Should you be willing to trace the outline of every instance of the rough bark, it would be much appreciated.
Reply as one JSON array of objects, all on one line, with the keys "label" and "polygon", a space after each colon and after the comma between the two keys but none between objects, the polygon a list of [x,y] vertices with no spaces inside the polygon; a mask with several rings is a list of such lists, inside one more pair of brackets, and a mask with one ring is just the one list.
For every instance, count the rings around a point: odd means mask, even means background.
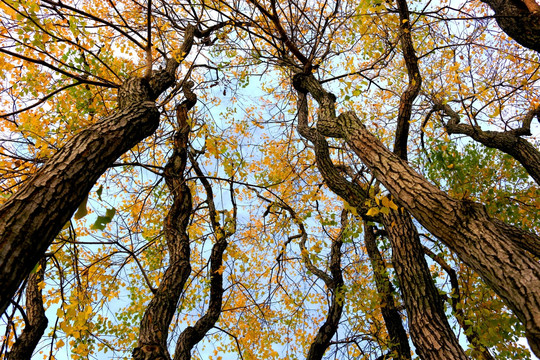
[{"label": "rough bark", "polygon": [[354,119],[354,127],[349,121],[343,124],[348,131],[347,140],[355,152],[392,194],[396,198],[410,211],[421,224],[450,248],[469,266],[479,273],[500,297],[501,296],[525,325],[529,342],[536,354],[540,353],[540,280],[540,265],[530,255],[515,244],[515,240],[507,236],[508,232],[491,219],[480,204],[454,200],[428,182],[401,160],[389,153],[379,141],[368,132],[354,116],[345,116],[349,119]]},{"label": "rough bark", "polygon": [[[0,295],[0,313],[3,313],[7,305],[21,283],[35,266],[55,237],[67,222],[98,179],[117,158],[155,131],[159,123],[159,112],[155,104],[156,98],[174,83],[176,70],[179,64],[175,59],[169,59],[165,69],[153,73],[150,79],[130,78],[120,87],[118,97],[118,111],[77,134],[33,175],[0,209],[0,285],[3,290]],[[181,51],[187,55],[193,43],[194,28],[188,25]]]},{"label": "rough bark", "polygon": [[501,29],[517,42],[523,46],[536,51],[540,51],[540,17],[538,5],[534,6],[535,2],[532,0],[481,0],[485,3],[489,5],[494,12],[496,20]]},{"label": "rough bark", "polygon": [[5,360],[30,360],[34,351],[47,327],[48,321],[43,304],[42,292],[39,285],[44,279],[46,262],[43,258],[40,262],[40,268],[34,273],[30,274],[28,281],[26,292],[26,314],[27,322],[23,331],[7,355]]},{"label": "rough bark", "polygon": [[210,295],[207,312],[192,326],[188,326],[180,335],[176,343],[174,360],[191,360],[191,352],[195,345],[202,340],[208,331],[213,328],[220,316],[222,308],[223,290],[223,256],[228,244],[227,239],[235,233],[236,227],[237,210],[232,187],[231,190],[231,201],[233,205],[233,214],[231,219],[226,220],[222,227],[219,223],[214,201],[214,195],[210,184],[195,160],[192,157],[192,165],[207,194],[207,200],[210,222],[216,238],[216,241],[213,246],[210,258]]},{"label": "rough bark", "polygon": [[462,261],[476,271],[497,294],[503,299],[525,326],[529,343],[535,354],[540,355],[540,279],[540,264],[519,245],[525,237],[540,240],[534,233],[523,236],[524,231],[516,228],[515,233],[520,233],[520,237],[512,236],[514,227],[506,224],[501,227],[500,222],[490,218],[482,205],[462,200],[455,200],[433,185],[390,151],[368,131],[354,112],[345,112],[336,117],[335,112],[334,96],[325,91],[317,80],[311,75],[295,75],[295,86],[302,91],[309,91],[319,104],[320,109],[317,127],[321,134],[330,137],[344,138],[351,148],[384,186],[425,228],[438,238],[460,257]]},{"label": "rough bark", "polygon": [[[404,208],[397,211],[390,210],[389,214],[383,216],[383,222],[392,246],[392,260],[407,311],[411,336],[417,352],[424,359],[468,359],[465,354],[450,326],[445,314],[443,304],[433,280],[423,253],[418,233],[409,213]],[[397,126],[394,147],[394,153],[403,160],[407,162],[407,145],[413,104],[420,90],[422,78],[419,72],[418,59],[415,52],[412,39],[409,11],[406,0],[398,0],[397,4],[400,17],[401,45],[409,80],[409,84],[401,96],[397,119]]]},{"label": "rough bark", "polygon": [[222,306],[223,291],[222,260],[223,254],[227,246],[227,238],[230,234],[227,235],[222,232],[218,232],[217,236],[217,240],[213,247],[210,262],[210,298],[207,312],[196,322],[194,326],[189,326],[182,332],[177,341],[175,351],[174,360],[191,360],[191,351],[196,344],[201,341],[209,330],[211,330],[220,317]]},{"label": "rough bark", "polygon": [[397,211],[390,210],[389,214],[383,217],[385,226],[392,248],[392,261],[400,287],[407,312],[411,337],[420,358],[427,360],[468,359],[451,328],[446,317],[442,301],[430,273],[428,265],[424,257],[423,249],[416,229],[409,214],[401,209]]},{"label": "rough bark", "polygon": [[350,205],[356,208],[359,214],[365,215],[369,208],[364,201],[369,198],[369,193],[367,188],[365,189],[357,184],[347,180],[339,170],[334,165],[331,159],[328,143],[324,137],[314,128],[309,127],[308,122],[308,112],[307,97],[305,93],[298,92],[298,120],[297,129],[300,135],[309,141],[314,145],[317,167],[321,173],[326,185],[336,194],[347,201]]},{"label": "rough bark", "polygon": [[394,146],[394,152],[402,159],[407,160],[407,147],[409,130],[412,111],[412,106],[414,101],[420,92],[422,80],[418,64],[418,59],[413,44],[411,33],[411,28],[409,12],[406,0],[397,0],[400,23],[400,40],[402,52],[405,62],[409,81],[407,87],[400,97],[400,103],[398,112],[396,132]]},{"label": "rough bark", "polygon": [[314,266],[309,258],[306,248],[305,243],[307,239],[307,233],[302,228],[302,238],[300,246],[302,253],[306,255],[303,258],[306,268],[324,281],[326,286],[332,294],[331,301],[325,322],[319,329],[314,339],[311,344],[305,360],[321,360],[337,330],[344,306],[344,281],[341,266],[341,250],[343,233],[347,225],[347,216],[346,211],[342,212],[341,221],[342,228],[340,233],[337,238],[332,240],[329,269],[330,275],[324,272]]},{"label": "rough bark", "polygon": [[390,343],[390,348],[395,359],[403,360],[406,359],[411,359],[411,351],[406,331],[402,322],[401,316],[395,304],[394,297],[394,288],[390,280],[386,271],[386,264],[378,248],[374,228],[375,227],[365,224],[364,229],[365,229],[364,242],[369,257],[378,294],[381,296],[381,312],[388,332]]},{"label": "rough bark", "polygon": [[452,290],[449,300],[452,307],[452,310],[457,321],[463,330],[463,332],[469,342],[474,348],[472,354],[473,358],[476,358],[480,360],[494,360],[493,356],[490,353],[488,348],[482,344],[479,336],[474,327],[468,324],[468,320],[463,310],[458,279],[456,271],[449,266],[443,259],[424,246],[424,253],[441,266],[445,270],[449,277]]},{"label": "rough bark", "polygon": [[[314,144],[317,166],[329,188],[357,208],[360,213],[364,213],[368,210],[364,202],[369,193],[358,185],[348,181],[333,165],[325,138],[319,135],[317,130],[309,127],[308,120],[308,108],[306,94],[298,92],[298,120],[297,129],[301,136]],[[311,262],[308,256],[304,256],[303,260],[308,270],[324,281],[327,287],[332,293],[332,299],[325,323],[321,327],[311,345],[307,355],[307,360],[314,360],[321,359],[328,347],[332,338],[337,331],[344,305],[343,296],[341,292],[344,282],[340,263],[341,259],[342,232],[337,240],[332,242],[330,265],[330,275],[315,267]],[[304,253],[307,234],[301,222],[297,221],[301,231],[302,239],[300,245]],[[345,211],[341,220],[343,233],[347,220]],[[293,210],[288,208],[289,213],[294,214]]]},{"label": "rough bark", "polygon": [[[407,244],[417,242],[420,247],[416,229],[412,227],[412,223],[408,214],[394,214],[396,222],[406,224],[410,223],[411,227],[402,229],[400,234],[403,238],[393,239],[399,247],[401,261],[396,261],[394,265],[398,274],[402,275],[399,281],[409,290],[405,296],[410,296],[409,302],[406,302],[407,310],[411,309],[410,317],[414,317],[411,322],[411,333],[418,334],[413,339],[418,352],[425,359],[429,359],[433,355],[440,359],[462,359],[466,358],[447,321],[442,306],[431,305],[416,301],[428,292],[431,296],[424,299],[434,299],[438,297],[438,292],[433,283],[425,260],[420,262],[414,248],[407,248]],[[307,103],[304,95],[300,90],[298,104],[299,108],[298,123],[298,131],[303,136],[314,142],[317,165],[328,187],[350,204],[356,207],[360,214],[364,214],[366,209],[365,200],[370,194],[358,184],[347,180],[334,166],[330,157],[326,140],[317,130],[309,127],[307,123]],[[400,269],[404,266],[409,266],[410,262],[417,265],[409,269]],[[396,148],[406,156],[406,148],[400,147]],[[402,138],[406,146],[407,133],[403,133]],[[431,287],[425,286],[427,279],[432,282]],[[425,333],[431,334],[427,338],[420,340]],[[384,221],[387,227],[395,221]],[[412,97],[406,97],[404,101],[412,102]],[[415,289],[422,289],[422,292],[414,293]],[[399,107],[406,112],[408,107]],[[393,235],[397,237],[399,232],[394,231]],[[405,113],[402,118],[408,118]],[[325,111],[320,109],[320,113]]]},{"label": "rough bark", "polygon": [[193,83],[185,83],[183,91],[187,99],[177,107],[177,113],[178,129],[174,136],[174,146],[173,153],[169,158],[164,171],[164,178],[172,196],[173,202],[165,219],[164,230],[170,257],[170,264],[165,272],[162,280],[152,299],[146,309],[141,322],[138,343],[132,354],[134,360],[167,360],[171,358],[167,348],[168,328],[177,309],[177,305],[185,284],[191,272],[190,257],[190,241],[187,230],[192,212],[192,200],[191,191],[185,181],[185,172],[188,156],[188,141],[190,129],[187,119],[187,112],[195,105],[197,98],[191,90]]}]

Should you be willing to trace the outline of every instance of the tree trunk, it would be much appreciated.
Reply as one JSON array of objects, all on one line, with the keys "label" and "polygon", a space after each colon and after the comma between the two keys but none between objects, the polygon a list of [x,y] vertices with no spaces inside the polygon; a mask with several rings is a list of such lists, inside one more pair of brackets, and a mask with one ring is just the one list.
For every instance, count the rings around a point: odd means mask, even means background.
[{"label": "tree trunk", "polygon": [[533,4],[535,0],[480,0],[490,6],[495,13],[496,20],[501,29],[521,45],[530,49],[540,52],[540,20],[538,6],[535,8]]},{"label": "tree trunk", "polygon": [[19,286],[41,258],[56,236],[70,219],[72,215],[101,175],[118,157],[155,131],[159,123],[159,113],[153,101],[150,101],[148,86],[143,79],[133,78],[126,82],[120,90],[125,92],[124,96],[129,97],[123,107],[113,114],[79,133],[61,149],[13,196],[0,208],[0,285],[3,289],[0,295],[0,313],[2,313]]},{"label": "tree trunk", "polygon": [[391,152],[367,130],[354,111],[349,111],[336,116],[334,95],[326,91],[312,75],[299,73],[294,76],[293,84],[299,92],[309,92],[319,104],[319,112],[317,128],[322,135],[330,137],[343,138],[373,174],[385,187],[421,224],[459,256],[462,261],[476,271],[507,304],[525,326],[527,339],[534,353],[540,357],[540,265],[525,248],[524,242],[539,242],[540,238],[515,227],[490,218],[482,205],[465,200],[460,201],[451,198],[415,171],[403,160]]},{"label": "tree trunk", "polygon": [[45,258],[40,261],[41,268],[34,273],[30,274],[28,281],[26,292],[26,315],[28,320],[22,333],[6,356],[6,360],[30,360],[34,351],[47,327],[48,323],[43,303],[42,292],[39,285],[44,279],[46,263]]},{"label": "tree trunk", "polygon": [[411,337],[420,358],[427,360],[437,360],[468,359],[451,328],[446,317],[442,301],[433,280],[427,264],[417,231],[408,212],[401,208],[396,211],[390,210],[389,214],[383,217],[385,226],[392,248],[392,261],[400,287],[407,312],[409,321]]},{"label": "tree trunk", "polygon": [[[498,295],[502,297],[520,320],[524,323],[529,343],[536,355],[540,355],[540,264],[526,251],[519,245],[523,237],[516,239],[510,237],[512,226],[505,224],[501,227],[500,222],[490,218],[482,205],[467,201],[459,201],[451,198],[409,167],[407,163],[388,151],[381,142],[369,132],[354,113],[349,112],[339,116],[334,124],[326,124],[329,128],[342,133],[349,145],[384,186],[425,228],[438,238],[460,257],[462,261],[479,273]],[[530,233],[530,239],[540,241],[536,236]],[[518,234],[524,231],[516,230]]]},{"label": "tree trunk", "polygon": [[400,313],[396,307],[393,294],[394,289],[386,271],[386,265],[377,246],[376,237],[373,226],[364,225],[365,232],[364,239],[365,245],[374,274],[374,278],[378,294],[381,296],[381,311],[389,335],[390,345],[394,358],[400,360],[411,359],[411,351],[408,340],[407,333],[403,325]]},{"label": "tree trunk", "polygon": [[[133,77],[127,80],[119,89],[118,102],[118,111],[77,134],[33,175],[0,209],[0,285],[2,289],[0,296],[0,314],[4,312],[10,300],[21,283],[35,266],[59,232],[67,222],[99,178],[115,160],[157,129],[160,115],[154,103],[158,96],[174,84],[179,63],[173,59],[168,59],[165,69],[151,73],[149,79]],[[184,36],[184,41],[179,50],[183,54],[188,54],[192,46],[196,27],[187,26]]]},{"label": "tree trunk", "polygon": [[170,264],[166,271],[160,284],[144,313],[140,327],[138,343],[132,354],[134,360],[171,360],[167,345],[169,326],[177,309],[177,305],[186,282],[191,272],[190,257],[190,241],[187,231],[192,213],[192,200],[191,191],[185,180],[185,173],[188,155],[188,142],[190,130],[187,119],[187,113],[195,104],[197,100],[196,96],[191,90],[192,82],[184,84],[184,93],[187,99],[178,106],[177,111],[178,131],[174,134],[173,153],[169,158],[164,173],[165,181],[172,196],[173,201],[164,222],[164,231],[169,252]]}]

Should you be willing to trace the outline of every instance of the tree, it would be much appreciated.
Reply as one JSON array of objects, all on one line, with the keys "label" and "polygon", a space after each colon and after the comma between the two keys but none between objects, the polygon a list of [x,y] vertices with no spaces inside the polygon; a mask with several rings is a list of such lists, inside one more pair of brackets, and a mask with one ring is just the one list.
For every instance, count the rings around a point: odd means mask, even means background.
[{"label": "tree", "polygon": [[[32,352],[43,333],[16,338],[23,321],[29,333],[45,307],[56,311],[58,320],[41,341],[50,344],[46,357],[66,348],[73,357],[86,357],[106,351],[138,359],[189,358],[214,338],[215,355],[235,353],[241,358],[280,357],[319,359],[324,356],[409,359],[411,355],[407,332],[420,358],[520,358],[528,355],[516,341],[525,335],[533,352],[540,355],[540,279],[538,225],[538,151],[534,142],[522,138],[531,134],[533,120],[538,117],[537,4],[533,1],[485,1],[491,7],[468,1],[458,8],[426,2],[284,2],[118,3],[6,2],[2,2],[2,70],[5,75],[2,102],[11,109],[2,116],[8,138],[1,144],[2,181],[0,282],[6,290],[0,304],[7,323],[2,351],[17,359],[21,342]],[[462,328],[470,348],[464,348],[455,327]],[[111,312],[106,308],[123,298],[127,300]],[[26,295],[18,288],[28,276]],[[41,270],[32,271],[41,259]]]}]

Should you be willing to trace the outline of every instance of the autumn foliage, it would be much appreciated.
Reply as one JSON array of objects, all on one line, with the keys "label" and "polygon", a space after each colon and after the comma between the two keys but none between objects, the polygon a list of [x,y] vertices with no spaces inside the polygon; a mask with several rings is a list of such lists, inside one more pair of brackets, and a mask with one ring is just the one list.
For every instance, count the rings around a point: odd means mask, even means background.
[{"label": "autumn foliage", "polygon": [[529,359],[540,354],[540,155],[536,136],[540,114],[540,27],[539,6],[534,0],[466,1],[290,0],[114,1],[1,0],[0,5],[0,294],[0,358],[11,359],[282,359]]}]

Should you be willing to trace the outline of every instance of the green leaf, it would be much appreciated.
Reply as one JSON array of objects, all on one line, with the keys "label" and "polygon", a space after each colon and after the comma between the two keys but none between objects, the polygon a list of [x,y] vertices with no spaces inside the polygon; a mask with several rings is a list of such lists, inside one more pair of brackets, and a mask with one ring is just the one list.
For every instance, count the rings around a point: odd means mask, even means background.
[{"label": "green leaf", "polygon": [[102,200],[101,196],[103,191],[103,185],[101,185],[97,191],[96,190],[99,200]]},{"label": "green leaf", "polygon": [[114,216],[116,212],[116,210],[114,207],[110,209],[107,209],[106,213],[106,217],[109,217],[112,221],[112,219]]},{"label": "green leaf", "polygon": [[87,206],[88,196],[86,196],[80,205],[74,216],[75,219],[77,220],[82,218],[88,214]]},{"label": "green leaf", "polygon": [[91,227],[91,229],[96,230],[104,230],[107,224],[111,222],[115,214],[116,210],[115,208],[110,208],[112,209],[107,209],[106,214],[105,216],[98,216],[95,222]]}]

